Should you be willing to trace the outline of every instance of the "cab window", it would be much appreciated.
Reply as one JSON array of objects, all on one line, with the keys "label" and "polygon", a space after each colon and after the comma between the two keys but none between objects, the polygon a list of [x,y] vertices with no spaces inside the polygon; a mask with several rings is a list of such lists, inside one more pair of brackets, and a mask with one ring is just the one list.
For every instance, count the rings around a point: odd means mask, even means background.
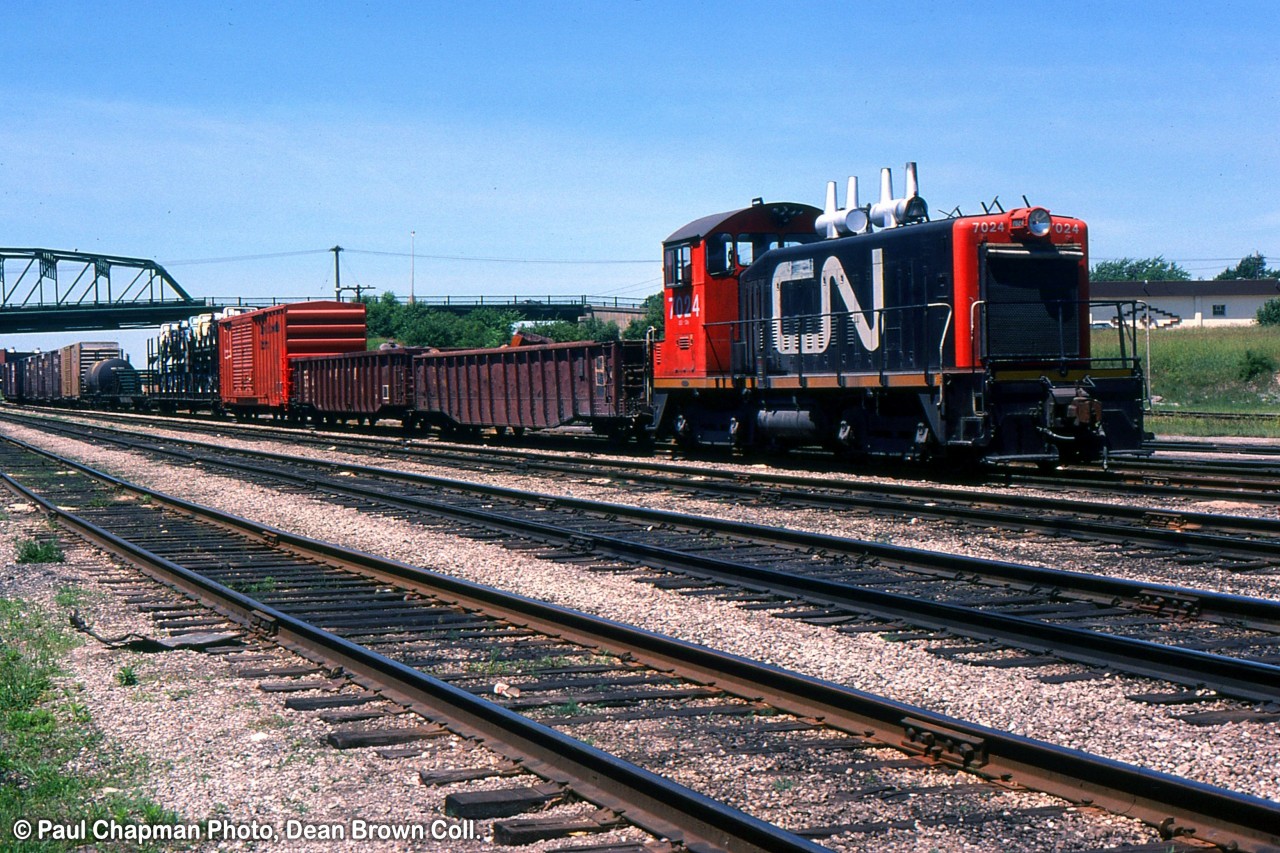
[{"label": "cab window", "polygon": [[664,282],[666,287],[677,287],[692,284],[692,244],[685,243],[666,247],[664,251]]},{"label": "cab window", "polygon": [[734,240],[732,235],[727,233],[717,233],[708,236],[706,240],[706,260],[707,272],[712,275],[720,275],[735,271],[734,260]]}]

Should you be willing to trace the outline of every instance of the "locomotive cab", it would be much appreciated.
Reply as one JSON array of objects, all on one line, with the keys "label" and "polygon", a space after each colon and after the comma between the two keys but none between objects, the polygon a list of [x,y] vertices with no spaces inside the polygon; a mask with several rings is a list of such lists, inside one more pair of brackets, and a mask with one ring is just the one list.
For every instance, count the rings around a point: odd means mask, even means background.
[{"label": "locomotive cab", "polygon": [[674,233],[663,242],[664,270],[665,339],[655,345],[654,363],[655,390],[665,387],[724,387],[731,371],[731,350],[735,325],[739,319],[739,275],[768,250],[817,241],[813,223],[821,211],[806,204],[765,203],[757,199],[750,207],[697,219]]},{"label": "locomotive cab", "polygon": [[[688,401],[704,392],[727,393],[740,385],[733,374],[733,350],[741,344],[739,281],[742,272],[770,250],[817,241],[814,224],[821,211],[809,205],[790,203],[766,203],[756,198],[750,207],[704,217],[683,227],[664,240],[664,340],[655,343],[652,354],[653,428],[660,433],[672,433],[682,440],[728,442],[733,422],[722,406],[712,409],[688,405]],[[667,405],[674,396],[676,405]]]}]

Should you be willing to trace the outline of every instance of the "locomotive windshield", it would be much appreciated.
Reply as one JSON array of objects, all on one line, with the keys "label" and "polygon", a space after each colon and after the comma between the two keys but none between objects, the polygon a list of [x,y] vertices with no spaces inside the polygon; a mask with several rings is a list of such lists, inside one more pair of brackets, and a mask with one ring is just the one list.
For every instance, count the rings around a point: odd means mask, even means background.
[{"label": "locomotive windshield", "polygon": [[775,248],[790,247],[815,242],[820,238],[815,234],[794,234],[780,235],[772,233],[746,233],[734,234],[722,232],[711,235],[707,238],[707,271],[713,275],[732,272],[747,267],[767,251]]},{"label": "locomotive windshield", "polygon": [[1079,270],[1080,255],[1055,252],[999,251],[990,246],[983,256],[983,297],[986,301],[986,354],[988,358],[1039,358],[1052,359],[1075,358],[1081,356]]}]

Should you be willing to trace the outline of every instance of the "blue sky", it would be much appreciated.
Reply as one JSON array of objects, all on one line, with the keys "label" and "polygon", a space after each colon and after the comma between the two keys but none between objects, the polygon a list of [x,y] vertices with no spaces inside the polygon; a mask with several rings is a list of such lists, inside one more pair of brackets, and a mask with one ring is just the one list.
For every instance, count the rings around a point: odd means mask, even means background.
[{"label": "blue sky", "polygon": [[[660,240],[689,220],[763,198],[821,203],[826,181],[859,174],[868,201],[881,167],[919,161],[921,190],[933,210],[976,212],[984,199],[1029,200],[1090,222],[1093,258],[1162,255],[1207,278],[1255,249],[1280,261],[1280,59],[1280,3],[988,3],[568,2],[518,3],[82,3],[10,1],[5,8],[5,46],[0,59],[0,243],[155,258],[196,296],[322,295],[333,291],[332,245],[343,245],[343,283],[408,294],[412,229],[417,295],[647,294],[657,290]],[[287,253],[275,259],[201,261]]]}]

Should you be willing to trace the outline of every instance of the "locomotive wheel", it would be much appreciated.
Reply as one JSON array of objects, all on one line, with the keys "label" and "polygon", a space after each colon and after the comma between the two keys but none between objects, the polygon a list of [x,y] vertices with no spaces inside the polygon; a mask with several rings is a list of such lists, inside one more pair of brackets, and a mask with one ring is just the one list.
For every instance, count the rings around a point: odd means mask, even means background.
[{"label": "locomotive wheel", "polygon": [[694,450],[698,445],[697,437],[691,422],[684,412],[678,412],[673,421],[674,439],[678,447],[686,451]]}]

